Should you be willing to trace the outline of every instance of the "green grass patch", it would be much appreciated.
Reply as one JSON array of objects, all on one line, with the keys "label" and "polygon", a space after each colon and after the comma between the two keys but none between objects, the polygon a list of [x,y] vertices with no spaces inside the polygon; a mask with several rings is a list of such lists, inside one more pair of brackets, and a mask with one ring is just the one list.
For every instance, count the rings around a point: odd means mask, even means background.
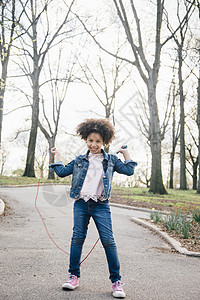
[{"label": "green grass patch", "polygon": [[[38,178],[29,177],[25,177],[15,176],[17,177],[11,176],[0,176],[0,186],[5,185],[3,186],[12,185],[22,185],[33,184],[37,184],[39,180]],[[53,179],[48,179],[42,178],[40,181],[40,183],[50,183],[48,184],[55,183],[61,183],[65,184],[66,183],[71,183],[70,178],[60,178],[52,180]]]},{"label": "green grass patch", "polygon": [[150,208],[154,208],[159,209],[159,206],[162,210],[164,209],[168,210],[172,209],[176,210],[179,209],[183,211],[191,211],[195,209],[200,209],[200,194],[198,194],[193,190],[167,190],[168,194],[162,195],[149,193],[147,188],[132,188],[118,187],[114,186],[112,189],[113,201],[114,202],[115,195],[123,201],[128,203],[132,205],[137,205],[138,207],[140,203],[144,207],[145,205]]}]

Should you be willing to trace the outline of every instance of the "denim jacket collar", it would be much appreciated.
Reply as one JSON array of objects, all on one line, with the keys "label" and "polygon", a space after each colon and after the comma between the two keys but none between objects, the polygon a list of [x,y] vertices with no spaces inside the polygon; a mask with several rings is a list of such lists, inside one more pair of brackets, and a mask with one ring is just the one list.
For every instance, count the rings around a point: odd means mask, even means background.
[{"label": "denim jacket collar", "polygon": [[[101,151],[103,153],[104,159],[105,160],[109,161],[108,160],[108,155],[102,148]],[[90,151],[88,150],[85,155],[82,155],[82,158],[88,160],[88,156]]]}]

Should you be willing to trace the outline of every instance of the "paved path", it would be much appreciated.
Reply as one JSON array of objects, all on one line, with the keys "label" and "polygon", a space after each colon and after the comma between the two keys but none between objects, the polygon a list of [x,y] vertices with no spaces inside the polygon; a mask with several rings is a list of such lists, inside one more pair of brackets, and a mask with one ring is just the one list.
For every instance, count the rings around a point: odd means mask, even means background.
[{"label": "paved path", "polygon": [[[56,248],[47,235],[43,225],[34,206],[36,187],[26,188],[0,188],[0,198],[6,199],[9,215],[0,217],[0,300],[28,300],[36,299],[41,300],[45,299],[49,300],[102,299],[112,299],[111,292],[111,287],[104,251],[100,243],[96,247],[94,251],[84,263],[81,268],[81,274],[80,287],[74,291],[64,291],[60,288],[66,277],[65,273],[68,267],[68,256]],[[126,284],[124,288],[127,294],[126,299],[137,300],[172,300],[200,300],[200,259],[181,255],[173,252],[167,244],[147,229],[135,224],[131,220],[132,216],[143,217],[145,213],[112,207],[113,227],[121,264],[122,279]],[[38,206],[46,222],[48,228],[53,237],[59,245],[68,251],[72,229],[72,208],[73,202],[67,200],[65,186],[42,186],[39,193]],[[88,235],[84,246],[83,255],[87,254],[98,237],[95,226],[92,221],[89,227]]]}]

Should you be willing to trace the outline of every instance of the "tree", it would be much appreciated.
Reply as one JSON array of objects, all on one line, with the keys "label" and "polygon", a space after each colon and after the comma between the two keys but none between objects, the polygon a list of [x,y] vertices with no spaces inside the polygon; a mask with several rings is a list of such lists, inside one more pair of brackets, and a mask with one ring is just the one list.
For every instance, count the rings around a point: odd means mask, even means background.
[{"label": "tree", "polygon": [[1,177],[3,175],[5,170],[5,166],[9,153],[10,152],[6,149],[4,148],[6,147],[2,147],[0,150],[0,173]]},{"label": "tree", "polygon": [[146,163],[144,165],[140,165],[138,171],[137,169],[137,173],[139,173],[138,177],[138,181],[143,184],[148,188],[150,187],[150,179],[151,181],[149,174],[150,169],[149,166],[149,155],[147,154],[146,156],[147,160],[146,158]]},{"label": "tree", "polygon": [[[199,72],[198,84],[197,95],[197,117],[198,133],[198,166],[199,170],[198,177],[198,185],[197,192],[200,193],[200,70]],[[200,46],[199,48],[199,59],[200,57]]]},{"label": "tree", "polygon": [[[198,84],[197,87],[197,117],[198,135],[198,169],[199,171],[198,176],[198,182],[197,193],[200,193],[200,70],[199,68],[199,73],[197,77]],[[196,50],[198,54],[198,65],[200,62],[200,42],[198,39]]]},{"label": "tree", "polygon": [[0,88],[0,146],[1,148],[2,136],[3,115],[4,99],[6,88],[6,83],[8,71],[8,65],[10,57],[11,49],[13,42],[21,36],[17,32],[17,28],[21,18],[24,12],[24,8],[26,7],[28,1],[24,2],[24,7],[20,11],[18,6],[19,13],[17,13],[16,6],[16,0],[8,1],[10,0],[5,0],[0,2],[0,9],[1,13],[0,20],[0,30],[1,28],[0,37],[0,52],[2,71],[1,69]]},{"label": "tree", "polygon": [[[49,74],[47,77],[48,79],[40,85],[40,89],[48,84],[48,88],[51,92],[51,102],[52,122],[50,122],[50,117],[46,110],[46,105],[49,110],[50,104],[50,100],[46,101],[45,102],[46,96],[42,94],[41,95],[42,113],[39,122],[39,127],[41,131],[44,135],[48,143],[49,161],[52,156],[51,152],[51,148],[55,146],[56,136],[57,136],[62,104],[66,100],[66,96],[70,82],[74,81],[73,80],[73,70],[75,62],[72,58],[71,62],[69,58],[69,65],[66,69],[65,74],[61,74],[60,69],[63,61],[61,56],[63,51],[62,47],[60,47],[58,56],[57,57],[57,65],[56,70],[53,70],[51,63],[50,55],[48,55],[48,62]],[[55,173],[51,170],[49,170],[48,175],[48,179],[55,179]],[[54,157],[51,162],[54,163]],[[44,104],[47,102],[47,105]]]},{"label": "tree", "polygon": [[[122,61],[115,57],[111,63],[109,59],[109,66],[107,61],[104,61],[103,56],[101,50],[99,55],[97,64],[91,68],[89,63],[80,64],[83,72],[86,79],[86,83],[90,86],[94,94],[98,100],[104,108],[105,115],[103,116],[113,122],[115,126],[115,118],[114,114],[116,97],[117,92],[121,89],[130,78],[131,70],[126,69],[127,62],[126,64]],[[105,151],[109,153],[109,146],[105,147]],[[116,52],[116,57],[120,49],[119,46]]]},{"label": "tree", "polygon": [[172,83],[172,149],[170,155],[170,173],[169,184],[169,188],[172,189],[174,188],[174,184],[173,180],[174,174],[174,166],[175,152],[177,144],[179,137],[179,133],[180,123],[179,121],[177,125],[177,106],[176,102],[177,94],[176,86],[174,77],[173,76]]},{"label": "tree", "polygon": [[120,20],[124,28],[126,36],[130,45],[133,54],[135,59],[132,63],[137,69],[140,75],[146,86],[148,95],[149,117],[149,138],[151,149],[152,160],[151,169],[151,175],[150,192],[163,194],[167,193],[163,184],[161,166],[161,142],[163,138],[163,133],[161,132],[157,101],[156,98],[156,88],[158,80],[158,76],[160,67],[160,63],[161,49],[163,45],[161,43],[161,33],[162,21],[164,6],[164,1],[157,0],[156,32],[154,60],[151,68],[145,56],[143,44],[143,38],[142,38],[140,22],[135,5],[134,6],[133,0],[130,1],[130,8],[132,11],[132,15],[136,23],[138,42],[138,46],[134,40],[134,35],[131,29],[130,22],[128,19],[128,14],[124,5],[122,1],[120,0],[119,1],[113,0]]},{"label": "tree", "polygon": [[191,175],[193,183],[192,189],[195,190],[197,189],[197,176],[198,160],[198,155],[196,158],[195,155],[193,153],[193,145],[192,144],[186,145],[186,148],[188,152],[189,156],[188,159],[186,154],[186,159],[191,166],[192,168],[192,172],[186,167],[187,170],[190,175]]},{"label": "tree", "polygon": [[[40,80],[41,72],[43,68],[46,56],[49,50],[56,44],[55,41],[57,38],[57,43],[70,34],[73,29],[69,28],[68,31],[62,30],[68,24],[70,12],[75,0],[72,0],[69,6],[65,6],[60,14],[60,19],[62,19],[59,24],[51,23],[49,19],[49,14],[55,11],[55,6],[51,0],[45,0],[43,5],[43,1],[30,0],[28,6],[24,7],[26,18],[20,24],[22,32],[26,32],[26,40],[21,40],[22,49],[25,59],[20,62],[19,66],[23,72],[28,78],[32,88],[32,108],[31,127],[29,139],[26,163],[24,174],[24,176],[35,177],[34,164],[37,133],[39,116],[39,104],[40,96],[39,98]],[[20,0],[22,7],[24,1]]]},{"label": "tree", "polygon": [[188,16],[184,23],[181,22],[180,13],[180,1],[178,0],[177,11],[177,18],[179,22],[179,30],[174,33],[174,30],[172,30],[168,22],[168,28],[169,28],[177,47],[178,67],[178,76],[179,88],[180,110],[180,189],[185,190],[183,189],[187,189],[186,172],[186,164],[185,143],[185,111],[184,104],[185,100],[184,89],[184,81],[182,71],[184,60],[184,56],[183,54],[185,41],[189,23],[189,15],[187,12],[189,8],[187,3],[185,4],[186,14]]}]

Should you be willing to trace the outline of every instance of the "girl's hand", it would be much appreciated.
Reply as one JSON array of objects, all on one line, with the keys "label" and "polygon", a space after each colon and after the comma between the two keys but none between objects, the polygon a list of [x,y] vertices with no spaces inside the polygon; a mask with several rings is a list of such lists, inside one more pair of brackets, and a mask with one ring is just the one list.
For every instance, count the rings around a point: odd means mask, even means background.
[{"label": "girl's hand", "polygon": [[116,153],[122,153],[124,157],[125,160],[131,159],[131,157],[130,156],[126,145],[123,145],[119,151]]},{"label": "girl's hand", "polygon": [[51,150],[51,152],[54,156],[55,154],[55,160],[56,162],[61,160],[61,156],[59,151],[58,151],[56,147],[53,147]]},{"label": "girl's hand", "polygon": [[119,153],[127,152],[124,150],[127,150],[127,145],[122,145],[124,146],[121,146],[120,150],[117,151],[117,155]]},{"label": "girl's hand", "polygon": [[55,154],[59,152],[56,147],[54,147],[51,149],[51,153],[55,155]]}]

